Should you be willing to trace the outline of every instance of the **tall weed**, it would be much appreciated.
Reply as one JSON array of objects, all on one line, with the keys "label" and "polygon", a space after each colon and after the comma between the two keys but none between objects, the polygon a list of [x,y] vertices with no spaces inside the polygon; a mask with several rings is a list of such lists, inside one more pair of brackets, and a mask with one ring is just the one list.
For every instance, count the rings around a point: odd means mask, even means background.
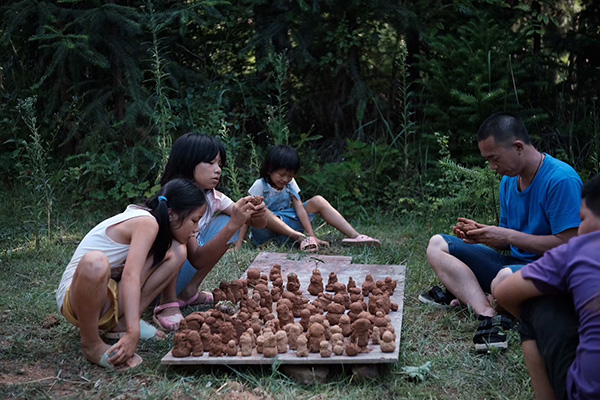
[{"label": "tall weed", "polygon": [[18,101],[18,110],[22,119],[30,132],[29,140],[23,140],[21,144],[24,150],[23,164],[21,166],[21,175],[24,179],[31,194],[31,203],[26,206],[30,211],[34,225],[35,247],[39,250],[40,240],[42,233],[40,226],[44,223],[46,232],[49,238],[51,237],[51,220],[54,202],[54,189],[52,179],[48,164],[49,158],[48,149],[50,148],[49,143],[42,139],[37,122],[35,107],[38,98],[34,96]]}]

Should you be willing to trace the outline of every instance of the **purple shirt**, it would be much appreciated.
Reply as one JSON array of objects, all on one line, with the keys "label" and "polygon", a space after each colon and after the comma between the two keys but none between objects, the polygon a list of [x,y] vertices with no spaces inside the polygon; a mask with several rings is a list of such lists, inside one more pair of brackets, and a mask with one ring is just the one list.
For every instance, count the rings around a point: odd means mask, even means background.
[{"label": "purple shirt", "polygon": [[546,252],[543,257],[521,269],[523,278],[532,280],[535,286],[543,293],[548,295],[559,294],[568,294],[572,296],[579,323],[578,333],[580,341],[576,351],[576,357],[568,372],[567,379],[567,392],[569,399],[600,399],[600,231],[572,238],[569,242]]}]

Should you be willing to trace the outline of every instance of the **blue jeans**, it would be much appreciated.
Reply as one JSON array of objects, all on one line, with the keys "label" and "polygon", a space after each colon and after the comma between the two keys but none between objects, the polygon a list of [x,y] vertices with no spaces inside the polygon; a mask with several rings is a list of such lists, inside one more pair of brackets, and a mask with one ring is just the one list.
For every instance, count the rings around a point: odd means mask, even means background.
[{"label": "blue jeans", "polygon": [[[230,217],[224,214],[221,214],[216,217],[211,219],[211,220],[207,226],[201,233],[198,240],[199,247],[202,247],[211,240],[226,226],[230,219]],[[177,295],[179,295],[188,285],[194,276],[198,272],[187,259],[178,274],[177,283]],[[237,231],[227,243],[231,244],[239,240],[239,231]]]},{"label": "blue jeans", "polygon": [[[278,234],[271,230],[266,228],[261,229],[251,228],[251,238],[253,243],[258,246],[272,239],[277,239],[278,244],[282,245],[291,239],[287,236]],[[274,215],[282,220],[286,225],[299,232],[303,233],[304,229],[294,209],[292,208],[282,210],[273,212]],[[308,214],[310,222],[315,218],[315,214]]]},{"label": "blue jeans", "polygon": [[506,256],[487,246],[480,244],[467,244],[457,237],[450,235],[443,234],[441,235],[448,244],[450,254],[465,263],[474,273],[482,289],[487,293],[491,292],[490,286],[492,281],[501,269],[508,267],[514,272],[520,270],[527,262],[510,256]]}]

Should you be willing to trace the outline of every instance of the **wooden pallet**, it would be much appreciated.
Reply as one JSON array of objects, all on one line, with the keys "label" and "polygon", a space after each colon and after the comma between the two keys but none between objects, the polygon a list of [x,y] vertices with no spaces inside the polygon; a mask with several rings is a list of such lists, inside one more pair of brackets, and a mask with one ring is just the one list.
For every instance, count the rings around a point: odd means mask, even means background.
[{"label": "wooden pallet", "polygon": [[[302,253],[285,253],[261,252],[255,259],[250,267],[258,268],[267,275],[274,264],[280,264],[285,284],[287,280],[287,274],[293,272],[297,274],[301,283],[301,288],[303,295],[312,301],[316,297],[311,295],[306,291],[314,268],[319,268],[323,277],[323,283],[326,284],[330,272],[336,272],[339,282],[346,284],[351,276],[359,287],[367,274],[371,274],[375,281],[383,280],[386,276],[390,276],[397,281],[397,286],[391,300],[399,305],[398,311],[389,314],[396,333],[396,350],[390,354],[381,352],[378,345],[369,345],[371,351],[367,353],[362,353],[354,357],[333,355],[328,358],[322,358],[319,353],[310,353],[308,357],[296,357],[295,352],[290,350],[273,358],[268,358],[254,351],[253,355],[248,357],[236,356],[209,357],[207,352],[201,357],[190,356],[181,358],[173,357],[170,350],[162,359],[160,364],[169,365],[235,365],[284,364],[359,364],[394,363],[398,361],[402,322],[405,276],[405,265],[382,265],[352,264],[351,257],[337,256],[306,255]],[[247,277],[245,271],[241,278]]]}]

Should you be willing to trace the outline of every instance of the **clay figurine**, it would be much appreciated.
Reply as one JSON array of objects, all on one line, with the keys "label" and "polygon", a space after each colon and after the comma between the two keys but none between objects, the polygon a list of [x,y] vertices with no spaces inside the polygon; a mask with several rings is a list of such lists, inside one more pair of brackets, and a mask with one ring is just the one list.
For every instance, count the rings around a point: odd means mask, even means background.
[{"label": "clay figurine", "polygon": [[300,286],[300,282],[297,274],[293,273],[288,274],[287,279],[287,283],[286,287],[287,291],[294,293],[295,293],[299,290]]},{"label": "clay figurine", "polygon": [[320,342],[320,354],[322,358],[328,358],[331,356],[332,352],[331,344],[328,341],[324,340]]},{"label": "clay figurine", "polygon": [[290,323],[284,327],[287,334],[288,340],[289,350],[297,350],[297,340],[304,330],[302,326],[298,323]]},{"label": "clay figurine", "polygon": [[371,335],[371,343],[375,345],[380,344],[381,335],[380,334],[380,330],[378,326],[374,326]]},{"label": "clay figurine", "polygon": [[360,348],[354,343],[348,343],[346,346],[345,351],[348,356],[353,357],[357,355],[360,351]]},{"label": "clay figurine", "polygon": [[225,349],[225,353],[229,356],[236,356],[238,352],[236,341],[232,339],[227,344]]},{"label": "clay figurine", "polygon": [[223,346],[221,336],[218,334],[213,334],[210,341],[209,350],[209,356],[212,357],[219,357],[223,355]]},{"label": "clay figurine", "polygon": [[298,347],[296,351],[296,356],[299,357],[308,357],[309,355],[308,348],[307,346],[308,340],[304,334],[303,334],[298,337],[297,344]]},{"label": "clay figurine", "polygon": [[391,332],[387,331],[382,335],[380,346],[382,352],[389,353],[394,352],[396,347],[395,342],[393,338],[393,334]]},{"label": "clay figurine", "polygon": [[333,291],[333,285],[339,281],[335,272],[331,272],[329,275],[328,280],[328,282],[325,289],[327,290],[325,291]]},{"label": "clay figurine", "polygon": [[187,335],[184,333],[177,332],[174,337],[174,347],[172,351],[173,357],[181,358],[182,357],[188,357],[191,353],[192,346],[187,339]]},{"label": "clay figurine", "polygon": [[309,326],[308,332],[306,334],[308,341],[309,352],[314,353],[318,353],[320,350],[320,342],[325,340],[324,329],[323,325],[319,323],[314,323]]},{"label": "clay figurine", "polygon": [[322,293],[324,289],[322,276],[319,270],[318,269],[314,269],[312,275],[310,279],[310,283],[307,290],[310,294],[316,296],[320,293]]},{"label": "clay figurine", "polygon": [[245,332],[241,335],[239,343],[240,341],[241,354],[243,357],[247,357],[252,355],[253,343],[250,333],[246,332]]},{"label": "clay figurine", "polygon": [[258,283],[260,279],[260,274],[261,276],[260,270],[257,268],[249,268],[247,272],[248,284],[251,287],[255,287]]},{"label": "clay figurine", "polygon": [[367,274],[365,278],[365,282],[362,285],[362,293],[365,297],[369,295],[375,287],[375,283],[371,274]]},{"label": "clay figurine", "polygon": [[351,337],[352,342],[356,343],[361,350],[361,351],[365,351],[368,345],[369,341],[371,328],[372,324],[368,319],[362,318],[358,318],[352,325],[352,329],[353,331]]},{"label": "clay figurine", "polygon": [[342,315],[339,320],[338,324],[342,331],[343,336],[345,337],[349,337],[352,333],[352,327],[350,317],[347,315]]},{"label": "clay figurine", "polygon": [[263,333],[264,341],[262,352],[264,356],[270,358],[274,357],[278,354],[277,341],[275,334],[274,334],[268,330]]},{"label": "clay figurine", "polygon": [[287,333],[283,330],[279,330],[275,335],[277,348],[277,352],[280,353],[286,353],[288,349],[288,338]]},{"label": "clay figurine", "polygon": [[200,357],[203,355],[204,351],[201,338],[199,332],[194,330],[190,330],[187,334],[187,340],[190,345],[191,345],[191,355],[195,357]]}]

